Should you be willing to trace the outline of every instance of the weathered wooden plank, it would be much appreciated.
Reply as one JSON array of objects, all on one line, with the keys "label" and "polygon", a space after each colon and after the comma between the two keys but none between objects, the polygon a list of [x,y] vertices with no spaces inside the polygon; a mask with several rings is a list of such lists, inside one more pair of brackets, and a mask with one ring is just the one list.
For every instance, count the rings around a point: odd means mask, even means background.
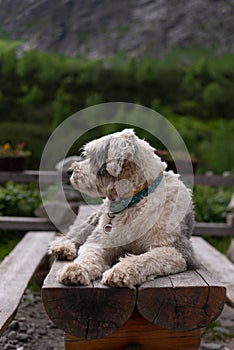
[{"label": "weathered wooden plank", "polygon": [[192,241],[194,248],[199,260],[227,289],[227,300],[234,308],[234,265],[228,260],[226,256],[222,254],[213,247],[207,242],[203,239],[199,237],[192,237]]},{"label": "weathered wooden plank", "polygon": [[46,218],[30,217],[18,217],[12,216],[14,217],[8,216],[4,216],[0,217],[0,229],[18,230],[22,230],[24,231],[31,230],[36,231],[41,230],[48,231],[52,231],[56,230],[56,228],[50,220]]},{"label": "weathered wooden plank", "polygon": [[195,175],[194,178],[194,185],[199,185],[216,186],[216,187],[220,186],[225,187],[234,186],[234,176],[232,175],[225,176],[221,175]]},{"label": "weathered wooden plank", "polygon": [[[47,231],[54,231],[57,229],[54,225],[48,218],[34,217],[20,217],[12,216],[14,217],[8,216],[0,216],[0,229],[17,230],[21,230],[25,231],[30,230],[40,231],[38,230]],[[79,210],[79,218],[82,222],[82,220],[86,220],[88,216],[92,214],[95,210],[97,210],[99,206],[97,205],[80,205]]]},{"label": "weathered wooden plank", "polygon": [[101,205],[92,205],[80,204],[79,208],[79,212],[78,216],[81,221],[84,220],[85,220],[91,215],[98,210],[99,210],[100,206]]},{"label": "weathered wooden plank", "polygon": [[38,183],[39,181],[39,175],[40,177],[40,182],[50,184],[57,182],[59,178],[59,173],[56,171],[40,171],[29,170],[20,172],[4,171],[0,171],[0,183],[3,183],[9,181],[14,181],[18,183]]},{"label": "weathered wooden plank", "polygon": [[60,328],[69,334],[88,339],[93,339],[105,337],[124,324],[128,320],[134,309],[136,301],[136,291],[128,288],[111,288],[102,284],[97,280],[88,286],[65,286],[56,282],[56,271],[68,262],[56,261],[53,265],[51,270],[44,282],[42,289],[42,297],[45,308],[52,321]]},{"label": "weathered wooden plank", "polygon": [[93,340],[85,340],[66,334],[65,337],[65,346],[66,350],[75,350],[79,349],[86,350],[116,350],[135,349],[139,348],[143,350],[153,350],[157,349],[164,350],[193,350],[198,349],[200,342],[200,332],[199,330],[183,332],[175,332],[170,330],[166,330],[152,324],[143,318],[136,310],[125,324],[110,335],[104,338]]},{"label": "weathered wooden plank", "polygon": [[233,263],[234,263],[234,239],[232,239],[227,252],[227,256],[229,260]]},{"label": "weathered wooden plank", "polygon": [[[46,218],[32,217],[18,217],[2,216],[0,219],[0,229],[19,230],[43,230],[47,231],[52,230],[56,230],[56,228],[50,220]],[[211,236],[234,236],[234,227],[229,226],[225,224],[213,223],[196,223],[194,229],[194,235]],[[84,220],[90,215],[94,212],[97,206],[81,205],[79,211],[79,216],[80,220]]]},{"label": "weathered wooden plank", "polygon": [[233,236],[234,234],[234,226],[230,226],[226,224],[222,223],[198,223],[196,222],[194,226],[193,234],[195,235],[204,236],[216,236],[220,237],[225,236]]},{"label": "weathered wooden plank", "polygon": [[[31,182],[38,183],[39,177],[39,171],[35,170],[28,170],[26,171],[18,172],[0,171],[0,183],[3,183],[7,181],[15,181],[19,183],[26,183]],[[221,175],[194,175],[194,185],[222,186],[225,187],[230,186],[234,186],[234,176],[232,175],[225,176]],[[58,181],[59,176],[57,171],[40,171],[40,181],[44,183],[53,183]],[[183,178],[186,183],[186,174],[183,174]]]},{"label": "weathered wooden plank", "polygon": [[[222,223],[200,223],[196,222],[194,226],[194,230],[193,234],[197,235],[212,236],[230,236],[234,235],[234,227],[231,227],[226,224]],[[79,208],[79,219],[84,220],[96,210],[101,206],[97,205],[87,205],[81,204]]]},{"label": "weathered wooden plank", "polygon": [[137,344],[131,343],[127,345],[125,349],[128,350],[141,350],[142,348],[143,347],[139,344]]},{"label": "weathered wooden plank", "polygon": [[48,248],[48,245],[54,237],[54,232],[28,232],[9,255],[4,259],[0,265],[0,278],[1,282],[0,295],[0,335],[3,332],[12,319],[17,309],[23,294],[28,284],[28,283],[37,267],[46,253]]},{"label": "weathered wooden plank", "polygon": [[[122,325],[130,316],[134,308],[136,301],[136,292],[126,288],[111,288],[102,285],[99,281],[95,281],[92,285],[86,286],[65,286],[56,282],[56,273],[58,269],[62,267],[65,262],[55,262],[50,272],[45,281],[42,291],[43,301],[48,314],[55,324],[66,332],[81,338],[93,339],[103,337],[108,335]],[[137,307],[142,316],[152,323],[166,329],[172,329],[178,331],[185,331],[203,327],[219,315],[225,301],[225,289],[220,283],[216,282],[206,270],[202,268],[197,271],[188,271],[172,276],[158,278],[153,281],[147,282],[141,285],[138,290]]]},{"label": "weathered wooden plank", "polygon": [[165,277],[159,277],[152,281],[142,284],[139,288],[137,305],[138,309],[142,316],[151,322],[161,327],[178,331],[190,330],[203,327],[219,315],[225,302],[225,288],[211,278],[206,279],[207,272],[203,272],[203,267],[198,271],[188,271]]},{"label": "weathered wooden plank", "polygon": [[234,213],[234,193],[231,198],[229,205],[228,203],[227,211],[233,213]]}]

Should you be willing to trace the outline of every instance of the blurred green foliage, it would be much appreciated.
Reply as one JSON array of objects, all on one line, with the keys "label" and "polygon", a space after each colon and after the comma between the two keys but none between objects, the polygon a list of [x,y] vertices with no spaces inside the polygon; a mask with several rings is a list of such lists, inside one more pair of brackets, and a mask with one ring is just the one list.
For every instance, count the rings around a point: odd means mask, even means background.
[{"label": "blurred green foliage", "polygon": [[[52,131],[65,119],[75,112],[89,106],[100,103],[119,101],[137,103],[154,109],[166,117],[178,129],[190,152],[194,154],[198,161],[198,171],[202,173],[207,170],[212,170],[218,174],[226,170],[234,170],[234,122],[233,117],[234,105],[233,92],[234,70],[234,55],[216,57],[210,52],[198,49],[182,50],[177,49],[167,56],[159,59],[147,58],[140,61],[121,54],[102,60],[94,60],[77,58],[66,58],[58,54],[44,54],[33,50],[26,53],[21,57],[17,57],[15,49],[20,43],[11,41],[4,33],[0,33],[0,143],[10,142],[14,144],[24,141],[32,152],[27,168],[38,168],[43,148]],[[0,215],[14,215],[31,216],[41,200],[37,186],[8,183],[0,187]],[[234,189],[212,188],[198,185],[194,190],[196,220],[204,222],[226,222],[226,208]],[[24,233],[20,232],[0,231],[0,259],[11,250]],[[107,125],[92,130],[81,138],[79,145],[93,138],[116,131],[119,126]],[[144,137],[156,147],[161,147],[152,135],[140,129],[136,129],[138,135]],[[227,241],[218,239],[210,242],[224,252],[227,247]],[[70,152],[75,154],[79,146],[74,145]]]},{"label": "blurred green foliage", "polygon": [[18,47],[22,42],[21,40],[11,40],[10,35],[8,33],[0,31],[0,52],[4,52],[9,51]]},{"label": "blurred green foliage", "polygon": [[225,254],[226,254],[231,243],[232,238],[231,236],[215,237],[210,236],[212,237],[205,236],[204,239],[222,253]]},{"label": "blurred green foliage", "polygon": [[34,210],[38,207],[41,202],[40,192],[37,185],[33,184],[17,184],[10,181],[5,184],[0,186],[0,216],[34,216]]},{"label": "blurred green foliage", "polygon": [[[140,61],[121,55],[117,55],[104,60],[96,60],[76,58],[66,58],[58,54],[45,54],[32,50],[24,54],[21,58],[17,58],[15,51],[11,49],[5,50],[0,50],[0,117],[1,121],[0,138],[3,142],[26,142],[32,153],[28,163],[31,168],[38,168],[42,151],[45,143],[50,134],[61,122],[72,114],[86,107],[100,103],[119,101],[141,104],[156,110],[170,120],[184,139],[189,151],[195,155],[198,160],[198,169],[202,172],[209,170],[219,173],[233,168],[234,143],[233,139],[234,127],[233,113],[234,107],[233,91],[234,71],[234,55],[216,57],[210,52],[196,49],[186,50],[176,50],[169,55],[160,59],[146,58]],[[98,138],[99,134],[94,131],[93,136]]]},{"label": "blurred green foliage", "polygon": [[6,256],[10,253],[10,252],[22,238],[23,237],[25,233],[22,231],[14,231],[4,230],[0,230],[0,261]]},{"label": "blurred green foliage", "polygon": [[226,222],[227,207],[231,199],[231,197],[234,192],[234,187],[230,187],[226,188],[221,187],[199,186],[195,186],[193,194],[193,198],[195,206],[195,213],[196,221],[201,222]]}]

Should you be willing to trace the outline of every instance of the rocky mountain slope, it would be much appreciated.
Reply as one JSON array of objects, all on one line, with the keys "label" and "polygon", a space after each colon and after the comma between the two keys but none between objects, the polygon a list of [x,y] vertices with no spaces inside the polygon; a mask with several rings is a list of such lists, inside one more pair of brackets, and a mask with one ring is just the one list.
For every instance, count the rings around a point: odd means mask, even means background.
[{"label": "rocky mountain slope", "polygon": [[220,54],[228,52],[234,52],[234,0],[84,0],[0,0],[0,31],[8,32],[13,39],[23,39],[26,47],[37,47],[44,51],[57,51],[70,56],[78,55],[88,57],[104,57],[121,52],[126,52],[133,56],[161,56],[177,47],[195,47],[213,49]]}]

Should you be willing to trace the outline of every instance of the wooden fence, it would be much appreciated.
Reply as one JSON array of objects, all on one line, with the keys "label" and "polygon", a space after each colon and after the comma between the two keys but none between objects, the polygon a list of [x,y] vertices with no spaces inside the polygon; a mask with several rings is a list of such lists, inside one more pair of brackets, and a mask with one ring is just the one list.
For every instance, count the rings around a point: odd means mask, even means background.
[{"label": "wooden fence", "polygon": [[[32,217],[16,217],[2,216],[0,219],[0,229],[21,230],[31,230],[36,231],[40,230],[53,231],[57,229],[50,220],[46,218]],[[210,236],[234,236],[234,197],[233,197],[227,209],[227,223],[195,223],[194,232],[195,235]],[[225,187],[234,186],[234,176],[229,174],[227,175],[216,175],[211,174],[207,175],[194,175],[194,185],[222,186]],[[14,181],[18,183],[39,183],[39,171],[8,172],[0,171],[0,183],[3,183],[7,181]],[[61,180],[61,175],[56,171],[40,171],[40,182],[46,185],[53,184]],[[69,181],[65,173],[62,177],[65,182]]]}]

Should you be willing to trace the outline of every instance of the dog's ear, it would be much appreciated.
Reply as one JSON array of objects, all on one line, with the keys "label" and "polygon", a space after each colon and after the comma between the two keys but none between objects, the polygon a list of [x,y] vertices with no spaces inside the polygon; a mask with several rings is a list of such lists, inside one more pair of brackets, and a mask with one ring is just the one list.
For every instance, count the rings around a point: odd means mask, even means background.
[{"label": "dog's ear", "polygon": [[124,161],[127,159],[128,160],[133,160],[135,151],[134,140],[136,137],[134,131],[131,129],[125,129],[112,138],[111,138],[108,151],[106,163],[106,169],[109,174],[115,177],[117,177],[120,173],[122,169]]}]

